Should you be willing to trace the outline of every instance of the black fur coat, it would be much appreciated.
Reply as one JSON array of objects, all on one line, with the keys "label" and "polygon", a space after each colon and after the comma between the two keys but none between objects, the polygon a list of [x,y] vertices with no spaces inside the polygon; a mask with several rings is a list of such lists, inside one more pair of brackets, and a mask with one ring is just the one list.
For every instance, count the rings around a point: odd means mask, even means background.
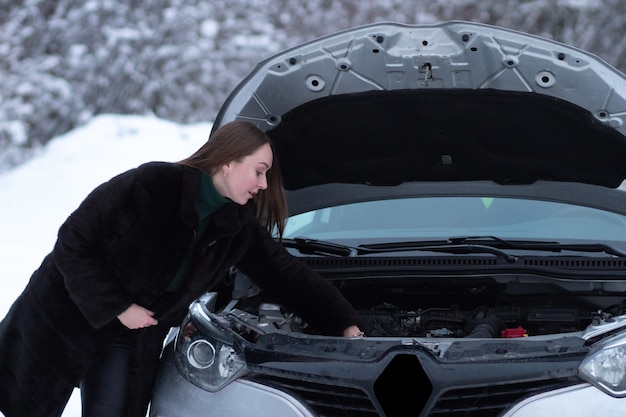
[{"label": "black fur coat", "polygon": [[57,241],[52,251],[33,274],[27,286],[0,324],[0,410],[8,417],[46,416],[59,407],[78,383],[86,371],[124,328],[116,317],[133,302],[156,312],[159,326],[132,331],[134,344],[131,374],[131,408],[128,416],[141,417],[145,415],[163,339],[170,327],[178,325],[186,313],[189,303],[209,290],[235,265],[263,288],[273,292],[288,306],[298,311],[308,321],[331,334],[337,334],[358,320],[353,309],[334,287],[289,254],[273,240],[255,218],[251,206],[228,203],[213,213],[210,224],[201,238],[198,253],[190,262],[189,276],[174,294],[165,291],[181,264],[193,240],[198,221],[196,208],[199,197],[201,172],[176,164],[153,162],[126,172],[97,187],[68,218],[59,230]]}]

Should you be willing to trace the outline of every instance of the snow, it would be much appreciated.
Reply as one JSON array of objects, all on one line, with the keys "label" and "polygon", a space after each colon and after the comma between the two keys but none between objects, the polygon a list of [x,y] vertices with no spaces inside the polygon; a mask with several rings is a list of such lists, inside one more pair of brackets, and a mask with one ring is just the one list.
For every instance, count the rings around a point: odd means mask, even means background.
[{"label": "snow", "polygon": [[[67,217],[93,188],[117,174],[145,162],[154,160],[167,161],[177,161],[189,155],[205,142],[210,132],[211,123],[201,123],[190,125],[180,125],[153,117],[110,115],[101,115],[91,120],[85,125],[56,138],[35,158],[18,168],[0,175],[0,275],[2,282],[2,291],[0,295],[0,318],[5,316],[15,298],[21,293],[30,276],[53,246],[58,228]],[[80,417],[79,393],[76,389],[62,417]]]}]

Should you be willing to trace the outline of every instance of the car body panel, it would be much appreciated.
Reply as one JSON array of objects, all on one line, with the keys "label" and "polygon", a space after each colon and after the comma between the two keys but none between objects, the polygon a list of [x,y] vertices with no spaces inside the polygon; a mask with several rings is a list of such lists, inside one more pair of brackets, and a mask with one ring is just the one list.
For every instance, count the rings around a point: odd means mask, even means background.
[{"label": "car body panel", "polygon": [[[434,25],[406,25],[391,23],[381,23],[348,30],[317,39],[278,54],[259,63],[255,69],[234,91],[222,107],[216,122],[216,126],[238,118],[254,120],[267,130],[278,124],[285,113],[303,104],[325,96],[380,91],[415,89],[496,89],[508,91],[531,92],[561,99],[585,108],[598,119],[625,134],[626,80],[621,73],[612,69],[597,57],[582,50],[553,41],[503,28],[467,22],[447,22]],[[426,70],[430,62],[430,72]]]}]

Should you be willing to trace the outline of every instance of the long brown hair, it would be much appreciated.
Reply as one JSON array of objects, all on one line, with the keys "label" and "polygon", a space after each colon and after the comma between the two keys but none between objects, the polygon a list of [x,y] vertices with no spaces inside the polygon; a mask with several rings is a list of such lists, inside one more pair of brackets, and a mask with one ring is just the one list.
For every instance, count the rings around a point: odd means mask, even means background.
[{"label": "long brown hair", "polygon": [[251,123],[242,121],[233,121],[222,126],[213,132],[208,141],[203,144],[199,149],[190,156],[180,161],[180,164],[196,168],[210,175],[215,174],[223,165],[236,160],[238,161],[258,150],[263,145],[268,144],[272,147],[273,157],[272,168],[267,171],[267,189],[259,191],[253,201],[257,216],[270,233],[276,228],[279,238],[282,238],[287,214],[287,208],[283,192],[282,177],[276,154],[269,138],[257,127]]}]

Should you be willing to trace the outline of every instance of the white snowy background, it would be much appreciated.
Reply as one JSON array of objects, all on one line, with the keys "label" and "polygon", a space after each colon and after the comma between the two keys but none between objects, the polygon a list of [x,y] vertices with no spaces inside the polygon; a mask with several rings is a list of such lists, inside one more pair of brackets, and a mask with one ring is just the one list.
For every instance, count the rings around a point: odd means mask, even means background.
[{"label": "white snowy background", "polygon": [[[197,149],[209,136],[211,123],[181,125],[153,117],[110,115],[100,115],[83,126],[56,138],[34,158],[20,167],[0,175],[0,273],[2,284],[0,294],[0,318],[5,316],[14,300],[21,292],[27,283],[30,276],[53,246],[59,226],[93,188],[117,174],[145,162],[154,160],[175,161],[182,159]],[[79,390],[75,391],[62,417],[80,417]]]}]

